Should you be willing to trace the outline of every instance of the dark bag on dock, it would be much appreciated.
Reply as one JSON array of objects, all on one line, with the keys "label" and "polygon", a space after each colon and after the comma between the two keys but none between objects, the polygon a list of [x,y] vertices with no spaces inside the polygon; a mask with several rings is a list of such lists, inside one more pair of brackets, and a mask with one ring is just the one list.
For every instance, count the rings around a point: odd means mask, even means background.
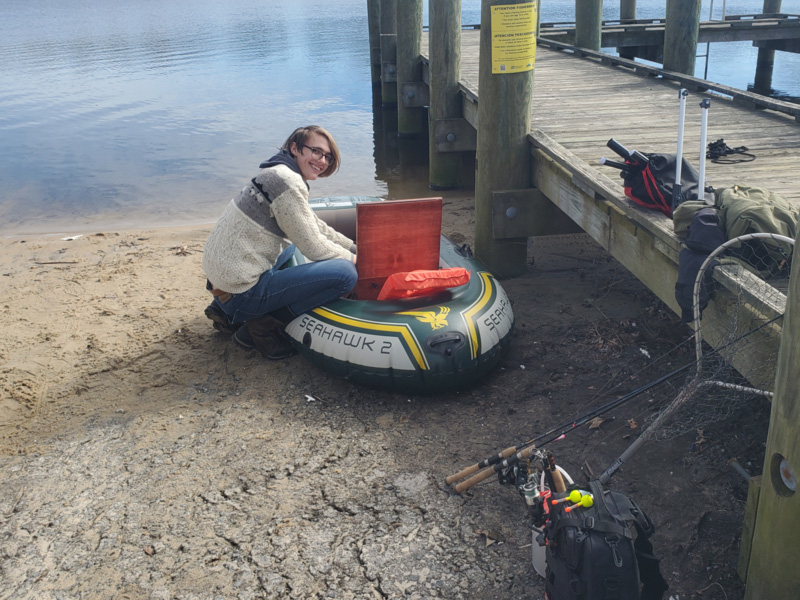
[{"label": "dark bag on dock", "polygon": [[[701,206],[695,213],[686,231],[687,236],[684,242],[684,246],[679,256],[679,266],[678,277],[675,287],[675,298],[682,310],[682,321],[688,323],[694,321],[694,288],[698,272],[708,256],[726,241],[725,233],[720,223],[718,208],[707,206],[704,201],[687,202],[676,210],[674,222],[678,231],[677,223],[683,220],[683,215],[696,207]],[[712,271],[714,267],[720,264],[718,260],[712,260],[705,272],[700,284],[698,302],[699,315],[701,315],[711,298],[714,284]]]},{"label": "dark bag on dock", "polygon": [[[629,168],[623,172],[625,193],[629,198],[642,207],[658,210],[667,216],[671,218],[674,208],[672,199],[676,172],[676,154],[643,154],[649,161],[644,164],[633,161],[625,161]],[[689,198],[697,198],[697,192],[699,177],[697,170],[685,159],[681,159],[681,194],[674,206],[676,206]]]},{"label": "dark bag on dock", "polygon": [[547,600],[660,600],[668,587],[660,571],[658,559],[653,556],[651,544],[648,539],[654,531],[652,523],[634,501],[620,492],[604,490],[598,481],[592,481],[589,485],[594,502],[591,507],[566,510],[565,501],[553,506],[544,533],[547,542],[545,591]]}]

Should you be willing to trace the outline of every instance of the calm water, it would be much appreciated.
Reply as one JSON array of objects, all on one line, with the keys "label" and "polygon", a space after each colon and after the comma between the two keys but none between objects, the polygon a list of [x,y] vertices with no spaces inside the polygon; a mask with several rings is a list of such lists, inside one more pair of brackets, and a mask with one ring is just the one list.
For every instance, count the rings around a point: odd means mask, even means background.
[{"label": "calm water", "polygon": [[[312,183],[312,196],[347,194],[398,196],[410,187],[426,187],[425,152],[406,151],[391,133],[391,119],[375,102],[370,78],[366,0],[102,0],[3,0],[0,10],[0,233],[79,232],[100,228],[212,222],[232,196],[297,125],[317,122],[331,130],[343,151],[343,168],[332,178]],[[712,46],[708,79],[743,88],[753,80],[756,51],[749,43]],[[800,97],[800,63],[797,56],[778,53],[773,86],[780,91]],[[542,0],[543,21],[573,20],[574,1]],[[638,0],[639,17],[663,17],[665,1]],[[760,12],[761,1],[727,1],[726,14]],[[480,22],[480,0],[462,0],[464,24]],[[783,12],[800,13],[800,0],[783,0]],[[617,18],[619,9],[607,5],[604,17]],[[701,76],[705,59],[698,59],[698,71]],[[708,17],[707,3],[701,14]]]}]

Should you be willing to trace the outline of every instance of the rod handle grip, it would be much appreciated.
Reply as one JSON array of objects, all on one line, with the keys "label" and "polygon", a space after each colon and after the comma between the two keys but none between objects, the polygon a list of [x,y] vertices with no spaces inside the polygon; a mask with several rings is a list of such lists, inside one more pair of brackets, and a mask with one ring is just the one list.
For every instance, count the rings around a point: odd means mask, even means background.
[{"label": "rod handle grip", "polygon": [[566,486],[562,474],[557,468],[553,468],[551,472],[556,493],[561,493],[566,491]]},{"label": "rod handle grip", "polygon": [[487,468],[455,486],[456,492],[460,493],[483,481],[497,472],[493,468]]},{"label": "rod handle grip", "polygon": [[448,485],[460,480],[472,474],[477,472],[482,468],[500,461],[510,456],[516,452],[516,447],[508,447],[496,456],[470,466],[455,474],[448,476],[445,480]]},{"label": "rod handle grip", "polygon": [[456,492],[460,493],[483,481],[504,468],[521,460],[529,458],[536,451],[536,446],[532,444],[520,451],[492,467],[489,467],[455,486]]},{"label": "rod handle grip", "polygon": [[466,477],[478,471],[480,467],[478,463],[463,469],[457,473],[446,477],[445,482],[449,485]]}]

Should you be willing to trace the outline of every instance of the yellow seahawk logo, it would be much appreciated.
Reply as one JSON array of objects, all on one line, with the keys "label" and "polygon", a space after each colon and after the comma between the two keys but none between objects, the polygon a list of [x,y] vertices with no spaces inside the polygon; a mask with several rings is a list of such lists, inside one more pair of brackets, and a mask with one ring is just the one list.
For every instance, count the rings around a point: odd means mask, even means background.
[{"label": "yellow seahawk logo", "polygon": [[450,311],[449,307],[440,306],[438,315],[435,311],[410,311],[399,313],[398,314],[413,316],[421,322],[430,324],[433,330],[436,330],[444,327],[448,325],[446,318]]}]

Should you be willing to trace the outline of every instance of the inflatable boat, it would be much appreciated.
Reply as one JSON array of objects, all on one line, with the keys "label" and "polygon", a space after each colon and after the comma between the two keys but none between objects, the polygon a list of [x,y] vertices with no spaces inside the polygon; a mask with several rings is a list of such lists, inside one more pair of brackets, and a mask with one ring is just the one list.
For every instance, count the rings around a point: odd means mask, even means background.
[{"label": "inflatable boat", "polygon": [[[463,267],[470,272],[469,283],[420,297],[391,300],[365,300],[339,299],[300,315],[287,325],[286,331],[297,351],[319,367],[359,384],[409,393],[432,393],[457,389],[476,383],[498,364],[507,348],[514,328],[514,317],[510,301],[499,283],[465,245],[460,246],[442,234],[439,246],[439,268]],[[380,202],[379,198],[363,197],[313,199],[312,205],[319,216],[332,227],[354,239],[356,205],[361,202]],[[298,253],[295,257],[298,265],[306,260]]]}]

